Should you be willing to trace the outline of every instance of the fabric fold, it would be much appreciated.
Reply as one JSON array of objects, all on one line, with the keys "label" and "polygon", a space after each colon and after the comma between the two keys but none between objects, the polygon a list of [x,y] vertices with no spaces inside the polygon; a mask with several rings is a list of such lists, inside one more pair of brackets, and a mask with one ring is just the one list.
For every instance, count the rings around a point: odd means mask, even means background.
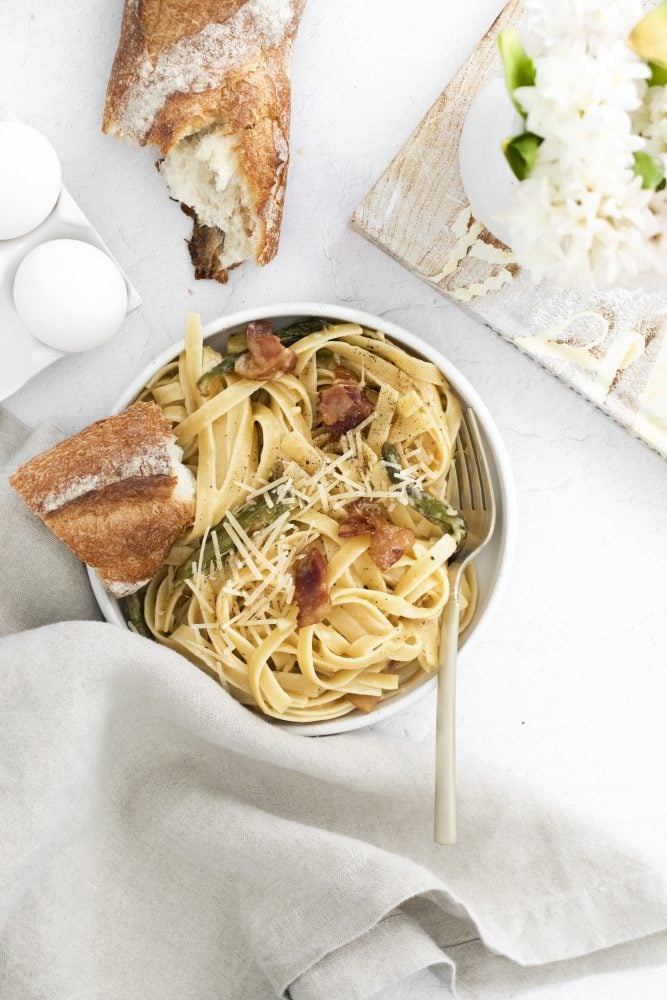
[{"label": "fabric fold", "polygon": [[[663,930],[667,923],[664,892],[646,867],[599,832],[557,816],[535,800],[521,822],[521,839],[508,840],[505,823],[515,823],[524,803],[519,788],[506,787],[496,774],[467,769],[460,813],[467,818],[458,848],[444,852],[432,843],[432,770],[429,749],[370,734],[305,740],[254,715],[178,656],[108,624],[63,623],[4,638],[0,644],[0,712],[4,721],[1,737],[0,864],[13,904],[5,916],[5,954],[13,955],[16,940],[31,939],[33,973],[54,975],[53,946],[58,942],[62,978],[50,979],[49,995],[91,999],[104,995],[96,971],[81,958],[93,954],[109,965],[115,994],[138,998],[133,962],[138,947],[155,983],[142,997],[164,997],[177,981],[187,996],[207,996],[201,980],[225,972],[229,997],[253,996],[246,981],[271,984],[269,995],[282,995],[295,982],[323,974],[317,963],[333,963],[332,954],[370,933],[372,943],[385,916],[406,901],[428,893],[431,908],[452,917],[468,914],[486,946],[523,965],[555,962],[596,948]],[[418,916],[428,957],[442,944],[424,911]],[[380,979],[387,962],[381,959],[370,979]],[[187,955],[193,978],[183,977],[182,958]],[[399,958],[390,973],[398,976]]]},{"label": "fabric fold", "polygon": [[85,568],[64,545],[58,544],[47,527],[27,509],[21,499],[9,484],[8,478],[23,462],[49,448],[62,439],[63,435],[57,428],[46,426],[31,430],[0,408],[0,536],[2,540],[2,554],[0,560],[0,636],[54,622],[69,619],[101,619],[101,615],[89,585]]},{"label": "fabric fold", "polygon": [[320,1000],[325,997],[329,1000],[363,1000],[423,969],[438,965],[446,966],[451,971],[452,963],[440,948],[426,935],[421,927],[404,913],[396,912],[390,914],[365,933],[344,946],[326,955],[317,965],[293,982],[289,991],[291,1000]]}]

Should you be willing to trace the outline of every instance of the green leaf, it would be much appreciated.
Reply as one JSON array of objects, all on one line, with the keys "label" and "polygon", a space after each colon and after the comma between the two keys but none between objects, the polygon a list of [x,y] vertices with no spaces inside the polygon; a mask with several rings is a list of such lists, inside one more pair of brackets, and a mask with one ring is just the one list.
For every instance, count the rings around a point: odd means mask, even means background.
[{"label": "green leaf", "polygon": [[659,159],[644,152],[636,152],[633,154],[634,162],[634,174],[642,178],[642,188],[646,189],[657,190],[665,183],[665,169],[663,164]]},{"label": "green leaf", "polygon": [[650,61],[648,65],[651,71],[651,76],[649,79],[648,83],[650,87],[667,85],[667,65]]},{"label": "green leaf", "polygon": [[503,152],[515,176],[521,181],[525,180],[529,175],[534,167],[539,147],[544,139],[530,132],[526,132],[507,140],[503,144]]},{"label": "green leaf", "polygon": [[630,47],[643,59],[650,63],[656,63],[663,66],[667,65],[667,0],[664,0],[652,9],[636,26],[631,33],[629,41]]},{"label": "green leaf", "polygon": [[535,86],[536,76],[535,65],[524,49],[516,29],[510,28],[501,32],[498,37],[498,42],[507,88],[518,112],[525,119],[527,114],[514,96],[514,91],[522,86]]}]

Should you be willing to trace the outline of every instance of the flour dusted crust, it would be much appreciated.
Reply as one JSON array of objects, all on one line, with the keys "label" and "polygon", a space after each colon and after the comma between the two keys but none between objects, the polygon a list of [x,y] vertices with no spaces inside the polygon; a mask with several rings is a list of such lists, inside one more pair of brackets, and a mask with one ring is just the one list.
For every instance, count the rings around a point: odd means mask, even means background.
[{"label": "flour dusted crust", "polygon": [[[245,210],[252,216],[251,253],[242,245],[238,256],[252,256],[259,265],[267,264],[277,253],[289,156],[291,48],[306,0],[126,0],[119,43],[108,87],[102,130],[144,145],[155,145],[166,158],[181,143],[214,129],[233,140],[234,164]],[[202,218],[197,204],[188,203],[188,214],[193,215],[194,231],[189,247],[198,276],[226,280],[228,270],[239,263],[229,245],[225,254],[215,251],[215,244],[224,245],[226,230],[219,226],[219,234],[211,233],[212,219]]]},{"label": "flour dusted crust", "polygon": [[79,558],[95,568],[109,590],[117,596],[124,596],[138,589],[156,573],[173,542],[192,523],[195,509],[193,476],[180,460],[181,455],[168,423],[155,403],[136,403],[120,414],[99,421],[21,466],[9,481],[29,506]]}]

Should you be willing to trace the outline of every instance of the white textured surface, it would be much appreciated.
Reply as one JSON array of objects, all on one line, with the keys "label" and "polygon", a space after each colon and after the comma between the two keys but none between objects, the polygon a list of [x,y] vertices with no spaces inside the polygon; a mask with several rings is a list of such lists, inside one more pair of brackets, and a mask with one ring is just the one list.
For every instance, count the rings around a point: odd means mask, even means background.
[{"label": "white textured surface", "polygon": [[[139,291],[144,303],[110,344],[90,354],[64,358],[9,401],[10,411],[30,424],[49,419],[71,432],[105,413],[131,375],[182,331],[186,309],[198,309],[204,319],[254,303],[302,299],[341,301],[385,315],[438,345],[477,387],[499,422],[513,461],[520,501],[520,535],[515,569],[505,598],[460,681],[459,740],[461,765],[496,769],[505,779],[529,784],[536,796],[626,835],[636,851],[649,857],[664,844],[665,666],[667,468],[664,462],[567,389],[349,230],[346,220],[499,9],[499,0],[451,1],[309,0],[295,52],[293,153],[281,252],[269,268],[234,271],[228,286],[194,282],[183,241],[190,223],[167,198],[151,152],[125,145],[98,133],[105,87],[115,47],[121,11],[121,0],[62,5],[49,0],[5,0],[0,13],[3,101],[19,117],[45,131],[62,159],[64,179]],[[432,705],[420,705],[382,727],[418,741],[430,739],[433,727]],[[400,997],[441,998],[445,989],[424,975]],[[655,787],[655,797],[636,794],[639,787]]]}]

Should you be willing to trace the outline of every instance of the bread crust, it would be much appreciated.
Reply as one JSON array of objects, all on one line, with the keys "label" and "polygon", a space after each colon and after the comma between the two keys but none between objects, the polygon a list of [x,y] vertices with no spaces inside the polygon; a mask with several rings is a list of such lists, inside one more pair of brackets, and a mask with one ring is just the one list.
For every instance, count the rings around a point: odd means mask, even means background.
[{"label": "bread crust", "polygon": [[[239,135],[238,156],[261,228],[254,260],[263,266],[277,253],[288,167],[291,93],[290,71],[293,42],[306,0],[126,0],[119,42],[108,87],[102,131],[140,143],[156,145],[164,156],[183,138],[210,127],[222,127],[227,134]],[[197,256],[197,222],[195,218],[193,262],[203,275],[226,281],[226,274],[210,274],[213,269]]]},{"label": "bread crust", "polygon": [[177,480],[174,468],[173,437],[169,423],[155,403],[136,403],[121,413],[98,422],[22,465],[10,479],[10,483],[45,524],[83,560],[96,570],[112,593],[123,596],[136,590],[155,575],[174,541],[192,522],[195,510],[194,489],[190,500],[174,498]]}]

